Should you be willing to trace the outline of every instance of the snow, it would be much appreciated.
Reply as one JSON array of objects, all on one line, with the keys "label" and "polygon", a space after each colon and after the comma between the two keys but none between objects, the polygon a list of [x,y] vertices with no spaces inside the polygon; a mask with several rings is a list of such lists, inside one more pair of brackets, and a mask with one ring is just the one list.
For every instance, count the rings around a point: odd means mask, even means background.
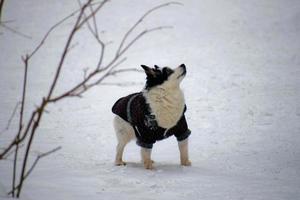
[{"label": "snow", "polygon": [[[139,67],[140,64],[168,66],[175,67],[182,63],[186,63],[188,74],[182,84],[188,108],[186,115],[192,134],[190,138],[190,155],[193,167],[180,167],[179,162],[179,153],[174,137],[154,145],[153,154],[156,169],[151,171],[144,170],[140,161],[139,149],[134,142],[130,143],[125,150],[124,160],[128,162],[128,166],[116,168],[113,164],[116,141],[112,125],[113,116],[110,110],[115,100],[124,95],[141,90],[144,80],[143,73],[130,73],[107,79],[105,83],[124,82],[130,86],[122,87],[107,85],[96,87],[87,93],[80,99],[67,99],[50,106],[38,130],[32,150],[31,161],[38,152],[45,152],[58,146],[62,146],[61,150],[41,160],[24,185],[21,199],[27,200],[52,199],[143,199],[210,199],[250,200],[265,199],[300,199],[300,103],[300,55],[300,4],[298,0],[248,1],[186,0],[183,6],[172,6],[155,12],[143,23],[142,28],[149,28],[161,25],[171,25],[175,28],[153,33],[140,40],[126,55],[128,59],[121,67]],[[27,39],[0,28],[0,127],[5,128],[9,116],[20,96],[23,65],[20,57],[31,51],[37,44],[50,26],[78,8],[78,2],[53,0],[50,5],[46,0],[37,2],[32,0],[24,1],[13,0],[5,2],[4,20],[15,20],[8,25],[33,37]],[[64,24],[51,35],[44,46],[33,59],[30,64],[26,119],[30,114],[30,110],[39,103],[47,91],[68,33],[72,26],[72,20]],[[97,18],[102,37],[108,42],[114,40],[109,46],[105,62],[108,62],[126,30],[148,9],[166,1],[158,0],[152,1],[125,0],[110,2],[99,14]],[[99,48],[86,28],[76,38],[76,44],[64,66],[63,75],[55,95],[82,79],[84,68],[95,63],[99,54]],[[11,159],[0,161],[0,199],[9,199],[4,191],[10,191],[12,163]],[[0,147],[5,147],[16,131],[17,122],[13,122],[9,131],[0,134]]]}]

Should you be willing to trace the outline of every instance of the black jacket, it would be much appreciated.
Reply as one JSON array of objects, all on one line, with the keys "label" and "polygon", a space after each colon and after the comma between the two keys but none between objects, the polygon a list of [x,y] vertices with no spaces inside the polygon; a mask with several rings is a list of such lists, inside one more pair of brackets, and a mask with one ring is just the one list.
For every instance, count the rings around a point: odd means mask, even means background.
[{"label": "black jacket", "polygon": [[188,128],[184,113],[186,111],[186,107],[184,110],[181,118],[175,126],[167,130],[164,128],[158,126],[154,115],[151,115],[148,104],[147,105],[145,98],[141,92],[139,93],[135,93],[121,98],[114,104],[112,108],[112,112],[131,124],[133,126],[137,140],[137,144],[142,147],[147,148],[152,148],[154,143],[159,140],[161,140],[173,135],[177,138],[178,141],[181,141],[187,138],[191,133],[191,132]]}]

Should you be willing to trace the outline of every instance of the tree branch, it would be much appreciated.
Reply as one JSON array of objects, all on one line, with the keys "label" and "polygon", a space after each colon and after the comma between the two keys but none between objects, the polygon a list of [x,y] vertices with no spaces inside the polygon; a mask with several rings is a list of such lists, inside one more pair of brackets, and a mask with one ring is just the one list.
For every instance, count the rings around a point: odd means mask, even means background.
[{"label": "tree branch", "polygon": [[[28,63],[28,56],[27,54],[24,60],[25,64],[25,67],[23,83],[22,96],[20,113],[19,120],[19,129],[17,135],[17,140],[19,140],[20,136],[23,126],[23,116],[25,105],[26,93],[27,81]],[[17,143],[16,146],[14,158],[13,173],[12,191],[12,195],[13,197],[15,196],[14,191],[15,184],[16,178],[17,162],[19,146],[19,143]]]},{"label": "tree branch", "polygon": [[[14,147],[16,147],[14,161],[13,181],[11,193],[13,197],[17,191],[16,198],[20,196],[24,182],[29,175],[33,170],[41,158],[60,149],[60,147],[39,155],[27,171],[27,165],[31,147],[38,127],[46,110],[47,105],[69,97],[81,97],[83,93],[84,93],[93,87],[102,83],[107,77],[126,72],[141,71],[134,68],[116,69],[127,59],[123,55],[141,38],[145,35],[151,32],[160,30],[172,27],[166,26],[160,26],[150,29],[146,29],[135,36],[132,40],[128,41],[128,38],[139,24],[149,15],[154,11],[163,7],[174,4],[181,4],[177,2],[171,2],[159,5],[149,10],[126,32],[121,41],[119,46],[116,50],[114,57],[108,63],[104,65],[103,62],[106,44],[100,39],[97,24],[97,20],[95,15],[109,0],[102,0],[104,1],[92,4],[92,0],[88,0],[82,6],[79,0],[80,8],[55,24],[47,31],[41,41],[31,53],[26,55],[23,59],[25,67],[20,115],[18,133],[9,145],[0,155],[0,159],[2,159],[9,154]],[[24,126],[23,120],[23,115],[25,107],[27,76],[27,72],[30,60],[43,45],[48,37],[54,29],[73,16],[78,13],[77,17],[73,26],[69,33],[60,58],[55,71],[54,76],[48,91],[39,106],[32,112],[31,116]],[[87,25],[89,30],[100,46],[100,55],[97,64],[93,70],[84,69],[84,74],[83,79],[79,83],[57,96],[54,96],[54,92],[61,75],[62,69],[72,46],[73,40],[76,34],[85,24]],[[25,142],[26,146],[21,167],[21,171],[18,185],[16,187],[16,174],[18,150]],[[86,13],[88,7],[90,12]],[[92,24],[90,24],[90,20],[92,20]]]},{"label": "tree branch", "polygon": [[127,31],[123,37],[123,39],[122,39],[118,49],[116,53],[118,56],[122,50],[122,48],[128,37],[139,24],[149,15],[153,12],[161,8],[171,5],[184,5],[178,2],[167,2],[169,3],[165,3],[154,7],[146,12],[143,16],[139,18],[135,24]]},{"label": "tree branch", "polygon": [[171,26],[161,26],[153,28],[149,29],[146,29],[137,35],[133,40],[129,42],[127,46],[118,53],[121,55],[129,49],[127,48],[130,48],[135,42],[146,34],[152,32],[159,30],[166,29],[170,29],[174,27]]},{"label": "tree branch", "polygon": [[11,150],[13,146],[19,143],[23,142],[27,135],[30,129],[35,117],[36,116],[38,112],[37,113],[37,108],[32,114],[30,118],[26,124],[27,124],[27,125],[24,131],[23,132],[23,136],[21,133],[21,136],[18,140],[17,135],[12,141],[4,150],[0,155],[0,160],[4,158],[7,153]]},{"label": "tree branch", "polygon": [[16,113],[19,106],[20,106],[21,102],[17,102],[13,110],[13,111],[10,116],[7,123],[6,127],[1,131],[0,135],[4,132],[8,130],[10,127],[12,121]]},{"label": "tree branch", "polygon": [[3,12],[4,0],[0,0],[0,25],[2,22],[2,14]]},{"label": "tree branch", "polygon": [[1,23],[0,21],[0,26],[1,26],[11,32],[15,34],[23,37],[27,39],[32,39],[32,37],[21,32],[15,29],[10,27],[10,26],[5,25],[5,23],[3,22]]},{"label": "tree branch", "polygon": [[140,82],[111,82],[113,83],[102,82],[101,85],[116,86],[123,87],[127,87],[137,85],[141,85],[144,83]]},{"label": "tree branch", "polygon": [[[59,146],[51,150],[44,153],[38,155],[32,165],[29,169],[25,174],[24,176],[24,180],[31,174],[33,170],[36,166],[40,159],[42,159],[42,158],[54,153],[62,148],[63,147]],[[20,183],[19,185],[15,186],[14,187],[9,193],[8,191],[8,195],[12,194],[21,187]]]}]

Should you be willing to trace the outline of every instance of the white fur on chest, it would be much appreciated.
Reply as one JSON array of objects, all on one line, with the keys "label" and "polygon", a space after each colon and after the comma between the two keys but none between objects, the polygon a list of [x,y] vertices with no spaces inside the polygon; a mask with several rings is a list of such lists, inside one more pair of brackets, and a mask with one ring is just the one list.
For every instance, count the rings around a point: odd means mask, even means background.
[{"label": "white fur on chest", "polygon": [[181,117],[182,116],[185,104],[184,97],[183,93],[180,88],[179,88],[175,90],[165,90],[161,88],[156,88],[154,89],[149,90],[151,91],[144,92],[144,95],[148,104],[150,105],[151,111],[155,116],[159,126],[167,129],[172,127],[175,126]]}]

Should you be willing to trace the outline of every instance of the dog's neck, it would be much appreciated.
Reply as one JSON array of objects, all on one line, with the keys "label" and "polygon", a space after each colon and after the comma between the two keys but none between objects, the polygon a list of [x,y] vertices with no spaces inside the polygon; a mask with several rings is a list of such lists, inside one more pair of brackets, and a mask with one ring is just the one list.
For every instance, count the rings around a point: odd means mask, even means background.
[{"label": "dog's neck", "polygon": [[159,126],[168,129],[176,125],[183,113],[184,108],[185,104],[184,97],[182,90],[178,87],[174,88],[171,89],[173,90],[168,90],[163,88],[157,87],[156,87],[149,90],[144,90],[143,93],[147,103],[149,104],[151,110],[150,111],[155,117]]}]

